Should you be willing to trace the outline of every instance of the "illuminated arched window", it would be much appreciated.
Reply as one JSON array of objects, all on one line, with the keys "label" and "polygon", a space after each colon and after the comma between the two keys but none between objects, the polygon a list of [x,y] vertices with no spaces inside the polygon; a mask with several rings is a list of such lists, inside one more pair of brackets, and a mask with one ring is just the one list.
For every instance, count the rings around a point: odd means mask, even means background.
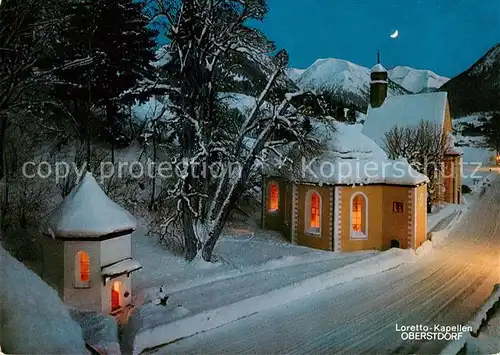
[{"label": "illuminated arched window", "polygon": [[80,288],[85,288],[90,287],[90,259],[88,253],[84,251],[79,251],[75,257],[75,287]]},{"label": "illuminated arched window", "polygon": [[321,196],[315,191],[308,191],[306,198],[306,206],[305,210],[306,216],[306,232],[315,234],[319,234],[321,229]]},{"label": "illuminated arched window", "polygon": [[269,196],[268,197],[268,202],[269,200],[268,207],[268,211],[271,212],[277,212],[279,209],[279,188],[277,184],[275,183],[270,183],[268,189]]},{"label": "illuminated arched window", "polygon": [[361,193],[356,193],[351,199],[351,239],[367,239],[367,226],[368,222],[367,217],[367,199],[365,195]]}]

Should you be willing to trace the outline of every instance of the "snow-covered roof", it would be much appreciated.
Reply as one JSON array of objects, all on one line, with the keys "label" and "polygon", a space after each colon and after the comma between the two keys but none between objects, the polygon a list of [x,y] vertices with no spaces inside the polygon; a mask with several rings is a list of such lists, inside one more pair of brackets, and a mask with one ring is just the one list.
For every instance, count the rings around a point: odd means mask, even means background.
[{"label": "snow-covered roof", "polygon": [[371,73],[384,73],[388,71],[383,67],[383,65],[379,63],[375,65],[371,68]]},{"label": "snow-covered roof", "polygon": [[384,145],[385,134],[391,130],[394,126],[416,125],[422,120],[435,123],[442,127],[444,123],[447,101],[447,92],[437,92],[433,93],[410,95],[392,96],[388,97],[382,105],[377,108],[369,107],[366,120],[362,132],[373,140],[380,146]]},{"label": "snow-covered roof", "polygon": [[301,181],[321,184],[334,185],[357,185],[380,184],[410,186],[415,186],[430,182],[428,178],[411,167],[407,160],[403,159],[398,160],[368,159],[344,159],[334,158],[329,160],[325,159],[314,161],[308,168],[303,171],[301,176],[296,179]]},{"label": "snow-covered roof", "polygon": [[449,132],[448,131],[447,138],[447,148],[446,153],[447,155],[451,155],[460,156],[464,154],[463,150],[459,147],[456,146],[456,139],[454,135]]},{"label": "snow-covered roof", "polygon": [[331,130],[325,123],[313,122],[313,133],[315,138],[324,145],[324,149],[300,162],[300,169],[295,169],[290,173],[286,173],[292,180],[313,183],[335,185],[370,184],[408,185],[413,186],[428,182],[428,178],[411,167],[406,160],[389,160],[386,153],[372,140],[362,133],[360,125],[350,125],[338,122],[334,122]]},{"label": "snow-covered roof", "polygon": [[325,153],[330,157],[337,157],[345,159],[352,159],[356,158],[367,159],[387,159],[387,154],[371,139],[361,132],[362,125],[351,125],[339,122],[333,122],[330,130],[324,123],[314,123],[313,127],[316,138],[325,142]]},{"label": "snow-covered roof", "polygon": [[69,239],[98,239],[107,235],[135,230],[136,226],[135,218],[131,214],[109,198],[100,187],[91,173],[87,173],[80,182],[49,217],[47,225],[44,232],[54,238]]},{"label": "snow-covered roof", "polygon": [[131,258],[126,259],[114,264],[102,268],[101,273],[103,277],[110,277],[122,275],[127,273],[131,273],[138,270],[142,268],[142,265],[137,261]]}]

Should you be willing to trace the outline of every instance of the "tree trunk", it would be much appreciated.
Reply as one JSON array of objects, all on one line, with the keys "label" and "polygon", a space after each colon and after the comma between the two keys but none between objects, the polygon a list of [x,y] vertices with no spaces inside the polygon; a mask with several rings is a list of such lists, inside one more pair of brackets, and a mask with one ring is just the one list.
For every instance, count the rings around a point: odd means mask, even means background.
[{"label": "tree trunk", "polygon": [[115,109],[113,103],[109,101],[107,101],[106,106],[106,116],[109,132],[109,138],[111,142],[111,161],[114,166],[115,160],[115,148],[114,123]]},{"label": "tree trunk", "polygon": [[[222,232],[223,228],[230,216],[230,214],[236,204],[238,199],[247,183],[250,176],[250,173],[255,157],[251,161],[247,161],[241,172],[241,175],[239,180],[230,193],[229,199],[226,204],[223,202],[219,211],[218,212],[217,224],[212,229],[209,233],[209,237],[203,246],[202,256],[205,261],[211,261],[214,248]],[[264,143],[268,137],[265,137],[259,144],[257,150],[261,151]],[[216,199],[221,196],[215,196]],[[225,194],[226,190],[223,190]]]},{"label": "tree trunk", "polygon": [[5,144],[5,140],[7,125],[7,117],[4,115],[2,118],[0,115],[0,182],[6,173],[6,167]]},{"label": "tree trunk", "polygon": [[84,141],[86,151],[85,156],[85,160],[87,165],[86,167],[87,171],[91,172],[91,125],[90,108],[90,104],[88,103],[83,103],[83,112],[79,111],[85,116],[82,116],[83,121],[85,125],[85,129],[83,143]]},{"label": "tree trunk", "polygon": [[202,252],[202,256],[205,261],[210,262],[212,259],[213,251],[222,231],[224,223],[221,221],[217,227],[216,225],[216,228],[210,232],[208,240],[207,240],[203,246]]},{"label": "tree trunk", "polygon": [[194,231],[193,224],[193,219],[187,202],[183,200],[182,204],[183,208],[183,230],[185,249],[185,256],[188,261],[192,261],[196,256],[198,252],[198,241]]},{"label": "tree trunk", "polygon": [[[198,252],[198,239],[194,230],[193,224],[194,218],[190,205],[193,201],[192,198],[189,202],[184,198],[181,204],[182,208],[183,230],[185,248],[187,260],[192,261],[196,256]],[[185,122],[183,129],[183,136],[184,156],[190,160],[193,156],[195,137],[194,131],[189,122]],[[188,170],[182,188],[182,192],[184,196],[189,196],[192,192],[191,190],[194,185],[194,181],[192,167],[188,165],[187,168]]]},{"label": "tree trunk", "polygon": [[5,140],[7,124],[7,118],[8,117],[4,116],[0,123],[0,181],[4,180],[4,197],[2,201],[0,201],[0,208],[1,220],[0,226],[1,230],[5,232],[6,228],[5,217],[8,210],[9,200],[9,187],[7,166],[6,149],[5,144]]},{"label": "tree trunk", "polygon": [[154,211],[155,200],[156,190],[156,164],[157,156],[156,137],[156,133],[157,135],[156,129],[154,129],[152,138],[153,144],[153,170],[152,185],[152,189],[149,207],[150,211]]},{"label": "tree trunk", "polygon": [[111,162],[114,166],[115,162],[115,147],[114,140],[112,140],[111,145]]},{"label": "tree trunk", "polygon": [[87,171],[90,171],[91,163],[91,146],[90,129],[89,125],[90,126],[89,122],[86,124],[89,126],[87,126],[86,153]]}]

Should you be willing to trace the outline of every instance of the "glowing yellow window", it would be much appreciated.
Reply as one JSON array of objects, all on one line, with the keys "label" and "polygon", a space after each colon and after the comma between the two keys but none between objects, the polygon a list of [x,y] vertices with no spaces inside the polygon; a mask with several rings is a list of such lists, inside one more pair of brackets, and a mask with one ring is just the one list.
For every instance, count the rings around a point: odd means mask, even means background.
[{"label": "glowing yellow window", "polygon": [[115,310],[120,308],[121,306],[120,293],[121,286],[121,282],[117,281],[113,283],[111,291],[111,306],[112,310]]},{"label": "glowing yellow window", "polygon": [[311,195],[311,204],[310,211],[311,215],[310,220],[310,228],[320,228],[320,197],[317,193],[313,192]]},{"label": "glowing yellow window", "polygon": [[364,231],[364,224],[365,204],[364,197],[361,195],[356,195],[352,202],[352,229],[354,232],[358,232],[363,233]]},{"label": "glowing yellow window", "polygon": [[279,207],[279,189],[277,185],[276,184],[272,184],[270,185],[269,202],[269,212],[274,212],[278,211]]},{"label": "glowing yellow window", "polygon": [[88,254],[85,252],[80,252],[80,281],[83,282],[89,282],[90,280],[90,262]]},{"label": "glowing yellow window", "polygon": [[90,258],[87,252],[83,251],[80,251],[75,254],[74,275],[74,288],[90,288],[90,277],[91,279],[90,270]]}]

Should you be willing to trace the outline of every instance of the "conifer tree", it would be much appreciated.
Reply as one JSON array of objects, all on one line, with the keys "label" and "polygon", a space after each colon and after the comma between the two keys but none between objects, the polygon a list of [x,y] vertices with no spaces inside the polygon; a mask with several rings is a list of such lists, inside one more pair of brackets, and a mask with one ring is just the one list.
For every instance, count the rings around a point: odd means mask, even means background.
[{"label": "conifer tree", "polygon": [[356,110],[355,106],[351,105],[347,112],[347,117],[346,115],[347,122],[351,123],[352,124],[356,123]]},{"label": "conifer tree", "polygon": [[346,119],[345,114],[345,110],[343,106],[341,105],[340,105],[336,107],[335,114],[335,118],[339,121],[345,121]]},{"label": "conifer tree", "polygon": [[6,133],[12,122],[22,111],[32,107],[41,100],[43,96],[41,90],[46,87],[47,79],[43,72],[46,56],[51,52],[54,41],[54,34],[61,17],[58,12],[61,5],[60,0],[8,0],[0,4],[0,181],[5,176],[5,164],[6,154],[5,149]]},{"label": "conifer tree", "polygon": [[55,69],[55,73],[58,79],[56,83],[56,93],[63,103],[65,113],[71,116],[80,140],[87,143],[87,161],[90,156],[90,141],[92,137],[99,135],[109,140],[113,147],[123,122],[122,105],[131,105],[136,99],[145,100],[149,93],[133,90],[144,79],[152,79],[154,54],[153,50],[156,33],[147,27],[148,21],[142,12],[142,5],[131,0],[119,0],[113,1],[95,0],[70,3],[67,9],[68,22],[62,30]]},{"label": "conifer tree", "polygon": [[495,150],[497,157],[500,153],[500,112],[497,112],[483,125],[482,130],[486,140],[488,147]]}]

